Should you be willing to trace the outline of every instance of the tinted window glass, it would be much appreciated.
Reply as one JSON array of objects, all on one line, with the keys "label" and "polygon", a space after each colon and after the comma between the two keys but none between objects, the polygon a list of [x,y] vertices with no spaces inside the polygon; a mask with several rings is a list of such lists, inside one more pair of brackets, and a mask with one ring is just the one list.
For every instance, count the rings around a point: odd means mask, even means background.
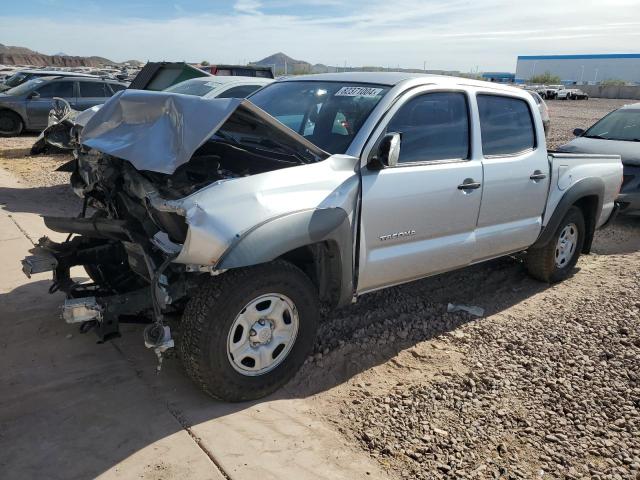
[{"label": "tinted window glass", "polygon": [[73,89],[73,81],[60,81],[58,82],[48,83],[37,89],[37,91],[40,95],[41,98],[49,98],[56,97],[69,98],[74,96]]},{"label": "tinted window glass", "polygon": [[79,82],[80,88],[80,97],[106,97],[111,96],[111,92],[109,90],[108,94],[104,83],[98,82]]},{"label": "tinted window glass", "polygon": [[112,83],[108,85],[110,86],[113,93],[116,93],[127,88],[126,86],[121,84]]},{"label": "tinted window glass", "polygon": [[595,138],[611,140],[629,141],[640,142],[640,109],[621,109],[611,113],[603,118],[590,128],[587,131],[583,136],[589,138]]},{"label": "tinted window glass", "polygon": [[192,79],[181,82],[165,89],[168,92],[188,95],[203,96],[207,94],[221,85],[221,83],[207,80],[203,81],[199,79]]},{"label": "tinted window glass", "polygon": [[387,127],[387,133],[397,132],[401,134],[400,154],[399,162],[409,162],[428,161],[448,159],[464,159],[469,157],[469,122],[466,96],[462,93],[443,92],[427,94],[414,98],[403,105],[393,118]]},{"label": "tinted window glass", "polygon": [[325,151],[331,153],[345,153],[353,139],[379,101],[388,91],[390,87],[371,84],[355,84],[339,82],[301,81],[285,81],[271,84],[253,94],[250,98],[251,102]]},{"label": "tinted window glass", "polygon": [[483,152],[484,156],[493,155],[505,155],[519,153],[535,147],[535,132],[531,114],[527,102],[521,99],[501,96],[487,95],[478,95],[477,99],[479,109]]},{"label": "tinted window glass", "polygon": [[262,86],[260,85],[242,85],[244,86],[239,86],[231,88],[220,94],[215,98],[245,98]]}]

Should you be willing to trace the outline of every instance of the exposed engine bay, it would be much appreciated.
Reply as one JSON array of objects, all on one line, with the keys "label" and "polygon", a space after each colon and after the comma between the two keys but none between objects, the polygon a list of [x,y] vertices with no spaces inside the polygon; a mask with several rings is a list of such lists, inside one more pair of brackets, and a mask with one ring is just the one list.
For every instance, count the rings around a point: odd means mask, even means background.
[{"label": "exposed engine bay", "polygon": [[[74,151],[74,160],[64,167],[72,171],[71,184],[75,192],[85,200],[83,210],[77,218],[44,217],[45,224],[53,231],[69,234],[66,241],[58,243],[44,237],[22,264],[26,275],[51,270],[54,276],[50,292],[63,291],[67,296],[63,315],[68,323],[80,323],[83,331],[95,330],[101,342],[118,335],[118,324],[124,322],[151,322],[145,333],[145,343],[159,354],[173,343],[165,323],[169,317],[179,315],[200,277],[215,272],[215,266],[191,265],[173,262],[183,247],[188,229],[186,215],[179,201],[203,189],[240,178],[314,162],[329,156],[311,144],[300,143],[285,127],[273,126],[265,114],[245,100],[208,101],[213,107],[198,98],[185,98],[176,107],[173,95],[153,92],[128,92],[95,111],[83,129],[81,139]],[[200,137],[185,134],[185,109],[199,109],[198,116],[208,109],[207,122],[198,123]],[[70,269],[82,265],[92,281],[79,284],[73,280]],[[127,104],[139,102],[141,95],[150,106],[144,115]],[[160,145],[150,144],[149,130]],[[163,152],[160,158],[153,157],[157,151]]]}]

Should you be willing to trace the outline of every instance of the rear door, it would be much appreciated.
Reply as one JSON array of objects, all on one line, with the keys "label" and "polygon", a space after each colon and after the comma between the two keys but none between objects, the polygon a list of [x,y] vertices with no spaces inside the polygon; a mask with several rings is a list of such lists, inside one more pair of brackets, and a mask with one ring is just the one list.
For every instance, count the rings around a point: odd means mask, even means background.
[{"label": "rear door", "polygon": [[105,82],[97,81],[78,81],[79,90],[76,109],[81,111],[103,103],[112,95],[112,92]]},{"label": "rear door", "polygon": [[74,80],[63,79],[49,81],[33,91],[38,94],[26,100],[26,107],[29,125],[30,129],[44,129],[47,125],[49,112],[52,108],[53,97],[61,97],[71,103],[75,101],[74,92]]},{"label": "rear door", "polygon": [[467,93],[462,90],[436,91],[429,87],[408,93],[396,103],[374,134],[371,145],[364,149],[363,165],[384,133],[401,133],[400,157],[397,166],[374,171],[362,166],[362,188],[359,293],[423,277],[469,264],[473,257],[475,228],[482,195],[482,163],[472,147],[472,138],[477,136],[471,121],[472,103]]},{"label": "rear door", "polygon": [[489,92],[478,92],[476,96],[480,123],[484,180],[483,196],[476,233],[476,250],[474,262],[527,248],[535,241],[540,232],[548,193],[550,172],[543,130],[539,115],[533,115],[537,107],[531,96],[526,98]]}]

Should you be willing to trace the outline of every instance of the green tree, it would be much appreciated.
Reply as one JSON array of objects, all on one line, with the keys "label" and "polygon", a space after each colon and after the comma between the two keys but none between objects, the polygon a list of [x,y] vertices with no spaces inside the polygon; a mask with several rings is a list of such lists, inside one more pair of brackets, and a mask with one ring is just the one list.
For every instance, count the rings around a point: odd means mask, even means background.
[{"label": "green tree", "polygon": [[208,66],[211,64],[207,61],[205,60],[200,63],[202,67],[203,66]]},{"label": "green tree", "polygon": [[561,78],[556,75],[552,75],[548,70],[543,74],[534,76],[530,78],[530,83],[539,84],[561,84]]}]

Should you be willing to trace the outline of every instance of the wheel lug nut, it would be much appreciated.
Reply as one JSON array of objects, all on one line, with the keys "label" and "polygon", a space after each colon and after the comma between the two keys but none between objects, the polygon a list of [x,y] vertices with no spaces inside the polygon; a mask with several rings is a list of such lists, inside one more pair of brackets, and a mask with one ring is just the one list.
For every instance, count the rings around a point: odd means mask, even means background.
[{"label": "wheel lug nut", "polygon": [[258,333],[253,329],[251,329],[250,332],[250,336],[254,336]]},{"label": "wheel lug nut", "polygon": [[266,325],[265,324],[265,320],[263,319],[261,319],[257,322],[262,326]]}]

